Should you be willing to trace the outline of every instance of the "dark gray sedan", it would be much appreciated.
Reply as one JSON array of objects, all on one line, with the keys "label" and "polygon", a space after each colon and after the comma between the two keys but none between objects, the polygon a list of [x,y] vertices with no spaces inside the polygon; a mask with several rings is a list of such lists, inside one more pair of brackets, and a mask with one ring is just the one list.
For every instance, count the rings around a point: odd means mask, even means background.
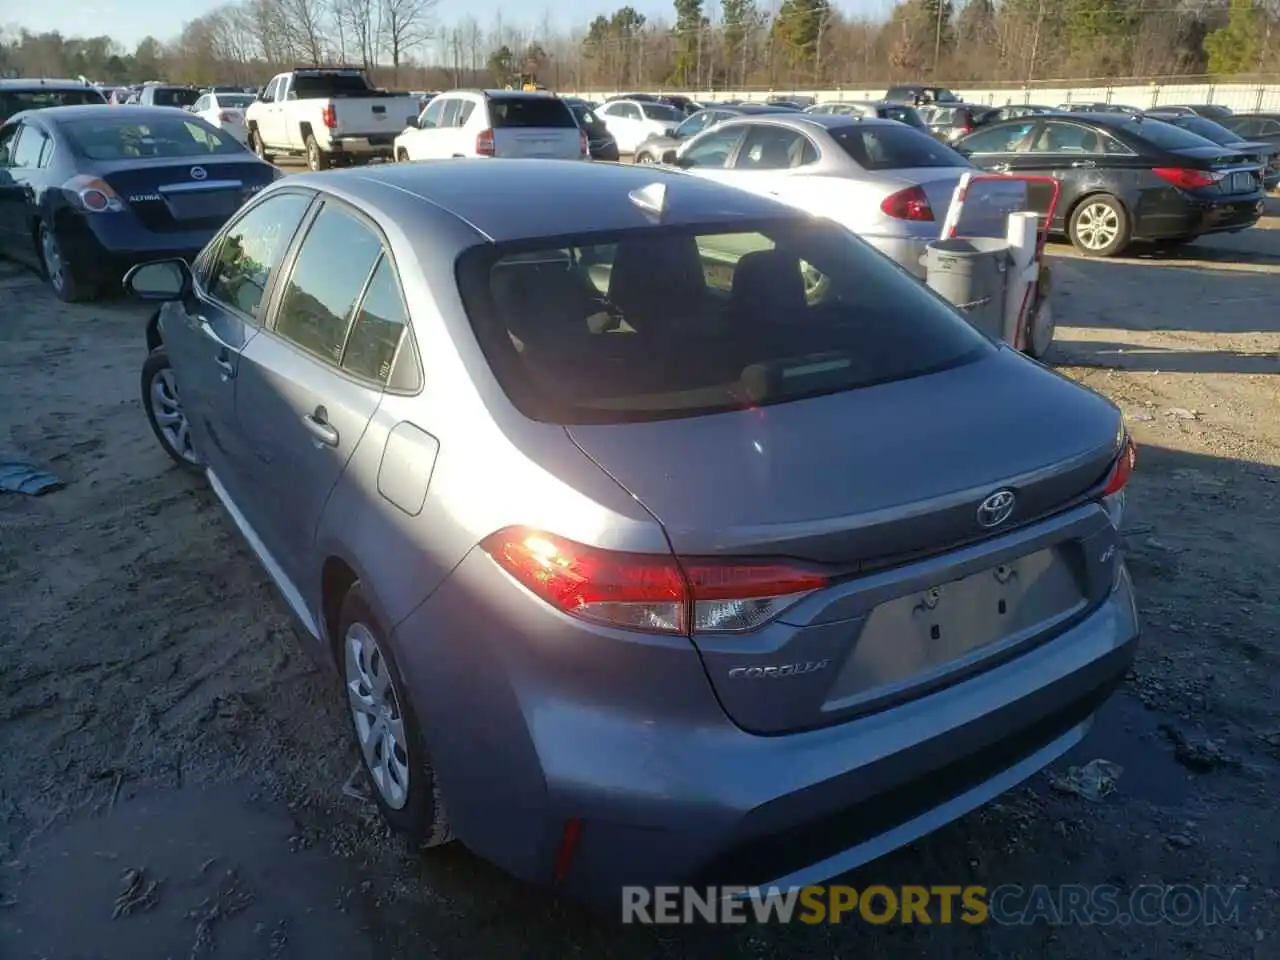
[{"label": "dark gray sedan", "polygon": [[[296,614],[310,651],[337,670],[354,738],[384,819],[429,846],[455,838],[518,876],[617,907],[620,886],[695,883],[789,888],[826,879],[911,841],[1000,795],[1076,744],[1133,659],[1139,624],[1116,524],[1135,453],[1113,404],[981,334],[950,306],[838,225],[723,185],[662,168],[535,160],[443,161],[290,176],[251,201],[194,262],[151,262],[130,274],[133,293],[164,302],[143,368],[142,397],[164,450],[207,481]],[[818,297],[807,296],[801,266],[829,278]]]}]

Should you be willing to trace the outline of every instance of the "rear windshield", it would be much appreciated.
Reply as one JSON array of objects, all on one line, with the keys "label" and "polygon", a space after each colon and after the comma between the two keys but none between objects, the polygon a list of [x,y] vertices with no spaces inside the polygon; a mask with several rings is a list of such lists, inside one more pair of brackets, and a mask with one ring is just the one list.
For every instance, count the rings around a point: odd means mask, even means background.
[{"label": "rear windshield", "polygon": [[1218,144],[1226,144],[1239,142],[1239,136],[1230,131],[1213,121],[1194,116],[1180,117],[1176,126]]},{"label": "rear windshield", "polygon": [[789,218],[755,224],[644,227],[627,231],[473,247],[458,260],[458,281],[467,312],[490,367],[515,406],[532,419],[561,423],[603,423],[675,418],[770,405],[919,376],[975,360],[996,348],[951,307],[905,271],[832,222]]},{"label": "rear windshield", "polygon": [[571,112],[562,101],[549,97],[494,97],[489,100],[490,120],[494,128],[575,128],[577,124]]},{"label": "rear windshield", "polygon": [[157,106],[180,107],[187,107],[192,105],[199,99],[200,95],[196,90],[184,88],[152,88],[152,103]]},{"label": "rear windshield", "polygon": [[969,161],[955,151],[928,135],[904,126],[883,124],[871,126],[857,124],[829,130],[831,137],[858,165],[867,170],[888,170],[927,167],[969,167]]},{"label": "rear windshield", "polygon": [[105,111],[102,118],[76,120],[62,125],[65,134],[77,152],[90,159],[107,161],[136,158],[175,157],[194,157],[245,152],[245,148],[232,138],[192,117],[148,118],[146,123],[111,117],[116,111]]},{"label": "rear windshield", "polygon": [[41,89],[28,91],[14,90],[0,90],[0,121],[22,111],[67,105],[106,104],[106,100],[102,93],[92,87],[82,89],[50,90]]},{"label": "rear windshield", "polygon": [[919,129],[926,129],[925,125],[915,109],[903,106],[889,106],[882,108],[879,112],[880,116],[900,122]]},{"label": "rear windshield", "polygon": [[1170,124],[1148,118],[1141,120],[1133,120],[1125,123],[1122,129],[1133,135],[1153,144],[1162,149],[1175,151],[1187,149],[1202,148],[1208,145],[1204,138],[1190,131]]},{"label": "rear windshield", "polygon": [[681,122],[686,116],[680,111],[670,105],[650,103],[639,103],[646,119],[673,122]]},{"label": "rear windshield", "polygon": [[348,97],[366,97],[374,92],[363,75],[351,73],[296,74],[289,92],[289,99],[330,99]]},{"label": "rear windshield", "polygon": [[226,108],[246,108],[256,100],[255,96],[247,94],[235,94],[221,93],[216,95],[218,106]]}]

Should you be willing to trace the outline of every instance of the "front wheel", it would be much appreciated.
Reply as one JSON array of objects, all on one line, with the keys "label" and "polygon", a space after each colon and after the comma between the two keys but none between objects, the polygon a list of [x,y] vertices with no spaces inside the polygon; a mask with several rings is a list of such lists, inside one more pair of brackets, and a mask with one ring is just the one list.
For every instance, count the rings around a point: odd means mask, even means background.
[{"label": "front wheel", "polygon": [[141,377],[141,389],[143,405],[150,425],[166,454],[183,469],[193,473],[202,473],[203,466],[195,450],[189,425],[178,390],[175,374],[164,346],[154,349],[143,365]]},{"label": "front wheel", "polygon": [[395,161],[399,163],[409,162],[409,156],[405,148],[398,148],[395,157]]},{"label": "front wheel", "polygon": [[307,164],[310,170],[317,172],[329,169],[333,163],[330,155],[321,150],[313,134],[307,134],[305,143]]},{"label": "front wheel", "polygon": [[379,619],[357,583],[351,587],[342,603],[337,637],[341,645],[342,670],[354,737],[368,778],[373,788],[373,797],[387,823],[426,848],[441,845],[453,838],[430,760],[405,685]]},{"label": "front wheel", "polygon": [[1073,211],[1068,225],[1069,238],[1077,250],[1086,256],[1099,257],[1109,257],[1119,254],[1129,243],[1131,230],[1128,215],[1120,201],[1114,197],[1104,194],[1086,198]]}]

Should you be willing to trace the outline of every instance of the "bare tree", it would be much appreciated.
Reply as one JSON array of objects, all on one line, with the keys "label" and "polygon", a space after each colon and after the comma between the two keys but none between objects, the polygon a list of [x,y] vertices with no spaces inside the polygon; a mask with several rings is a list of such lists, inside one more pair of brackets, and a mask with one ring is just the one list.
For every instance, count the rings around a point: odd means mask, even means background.
[{"label": "bare tree", "polygon": [[391,60],[393,83],[398,81],[399,68],[407,52],[431,38],[431,12],[437,0],[381,0],[381,5],[384,43]]},{"label": "bare tree", "polygon": [[327,10],[323,0],[273,0],[280,10],[280,18],[292,47],[311,63],[320,64],[326,59],[328,45],[325,38],[329,26]]}]

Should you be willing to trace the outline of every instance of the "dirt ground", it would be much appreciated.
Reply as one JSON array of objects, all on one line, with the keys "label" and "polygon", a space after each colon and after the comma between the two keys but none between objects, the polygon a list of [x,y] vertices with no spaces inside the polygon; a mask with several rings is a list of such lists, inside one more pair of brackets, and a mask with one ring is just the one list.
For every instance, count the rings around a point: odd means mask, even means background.
[{"label": "dirt ground", "polygon": [[0,951],[7,960],[192,957],[283,958],[843,957],[1258,958],[1280,956],[1280,636],[1280,510],[1280,202],[1247,234],[1201,241],[1172,257],[1087,262],[1055,247],[1055,298],[1061,333],[1052,363],[1120,404],[1141,447],[1126,523],[1129,560],[1139,591],[1146,634],[1135,671],[1081,746],[1057,770],[1101,757],[1124,767],[1112,794],[1096,803],[1062,791],[1041,775],[1001,801],[849,878],[850,883],[1229,884],[1247,891],[1240,922],[1221,926],[870,927],[687,929],[626,927],[508,879],[455,846],[426,857],[408,851],[344,785],[355,763],[336,683],[310,664],[273,589],[206,489],[172,468],[149,433],[138,396],[145,310],[124,301],[73,307],[58,304],[34,276],[0,263],[0,459],[28,460],[61,476],[67,486],[40,498],[0,494]]}]

